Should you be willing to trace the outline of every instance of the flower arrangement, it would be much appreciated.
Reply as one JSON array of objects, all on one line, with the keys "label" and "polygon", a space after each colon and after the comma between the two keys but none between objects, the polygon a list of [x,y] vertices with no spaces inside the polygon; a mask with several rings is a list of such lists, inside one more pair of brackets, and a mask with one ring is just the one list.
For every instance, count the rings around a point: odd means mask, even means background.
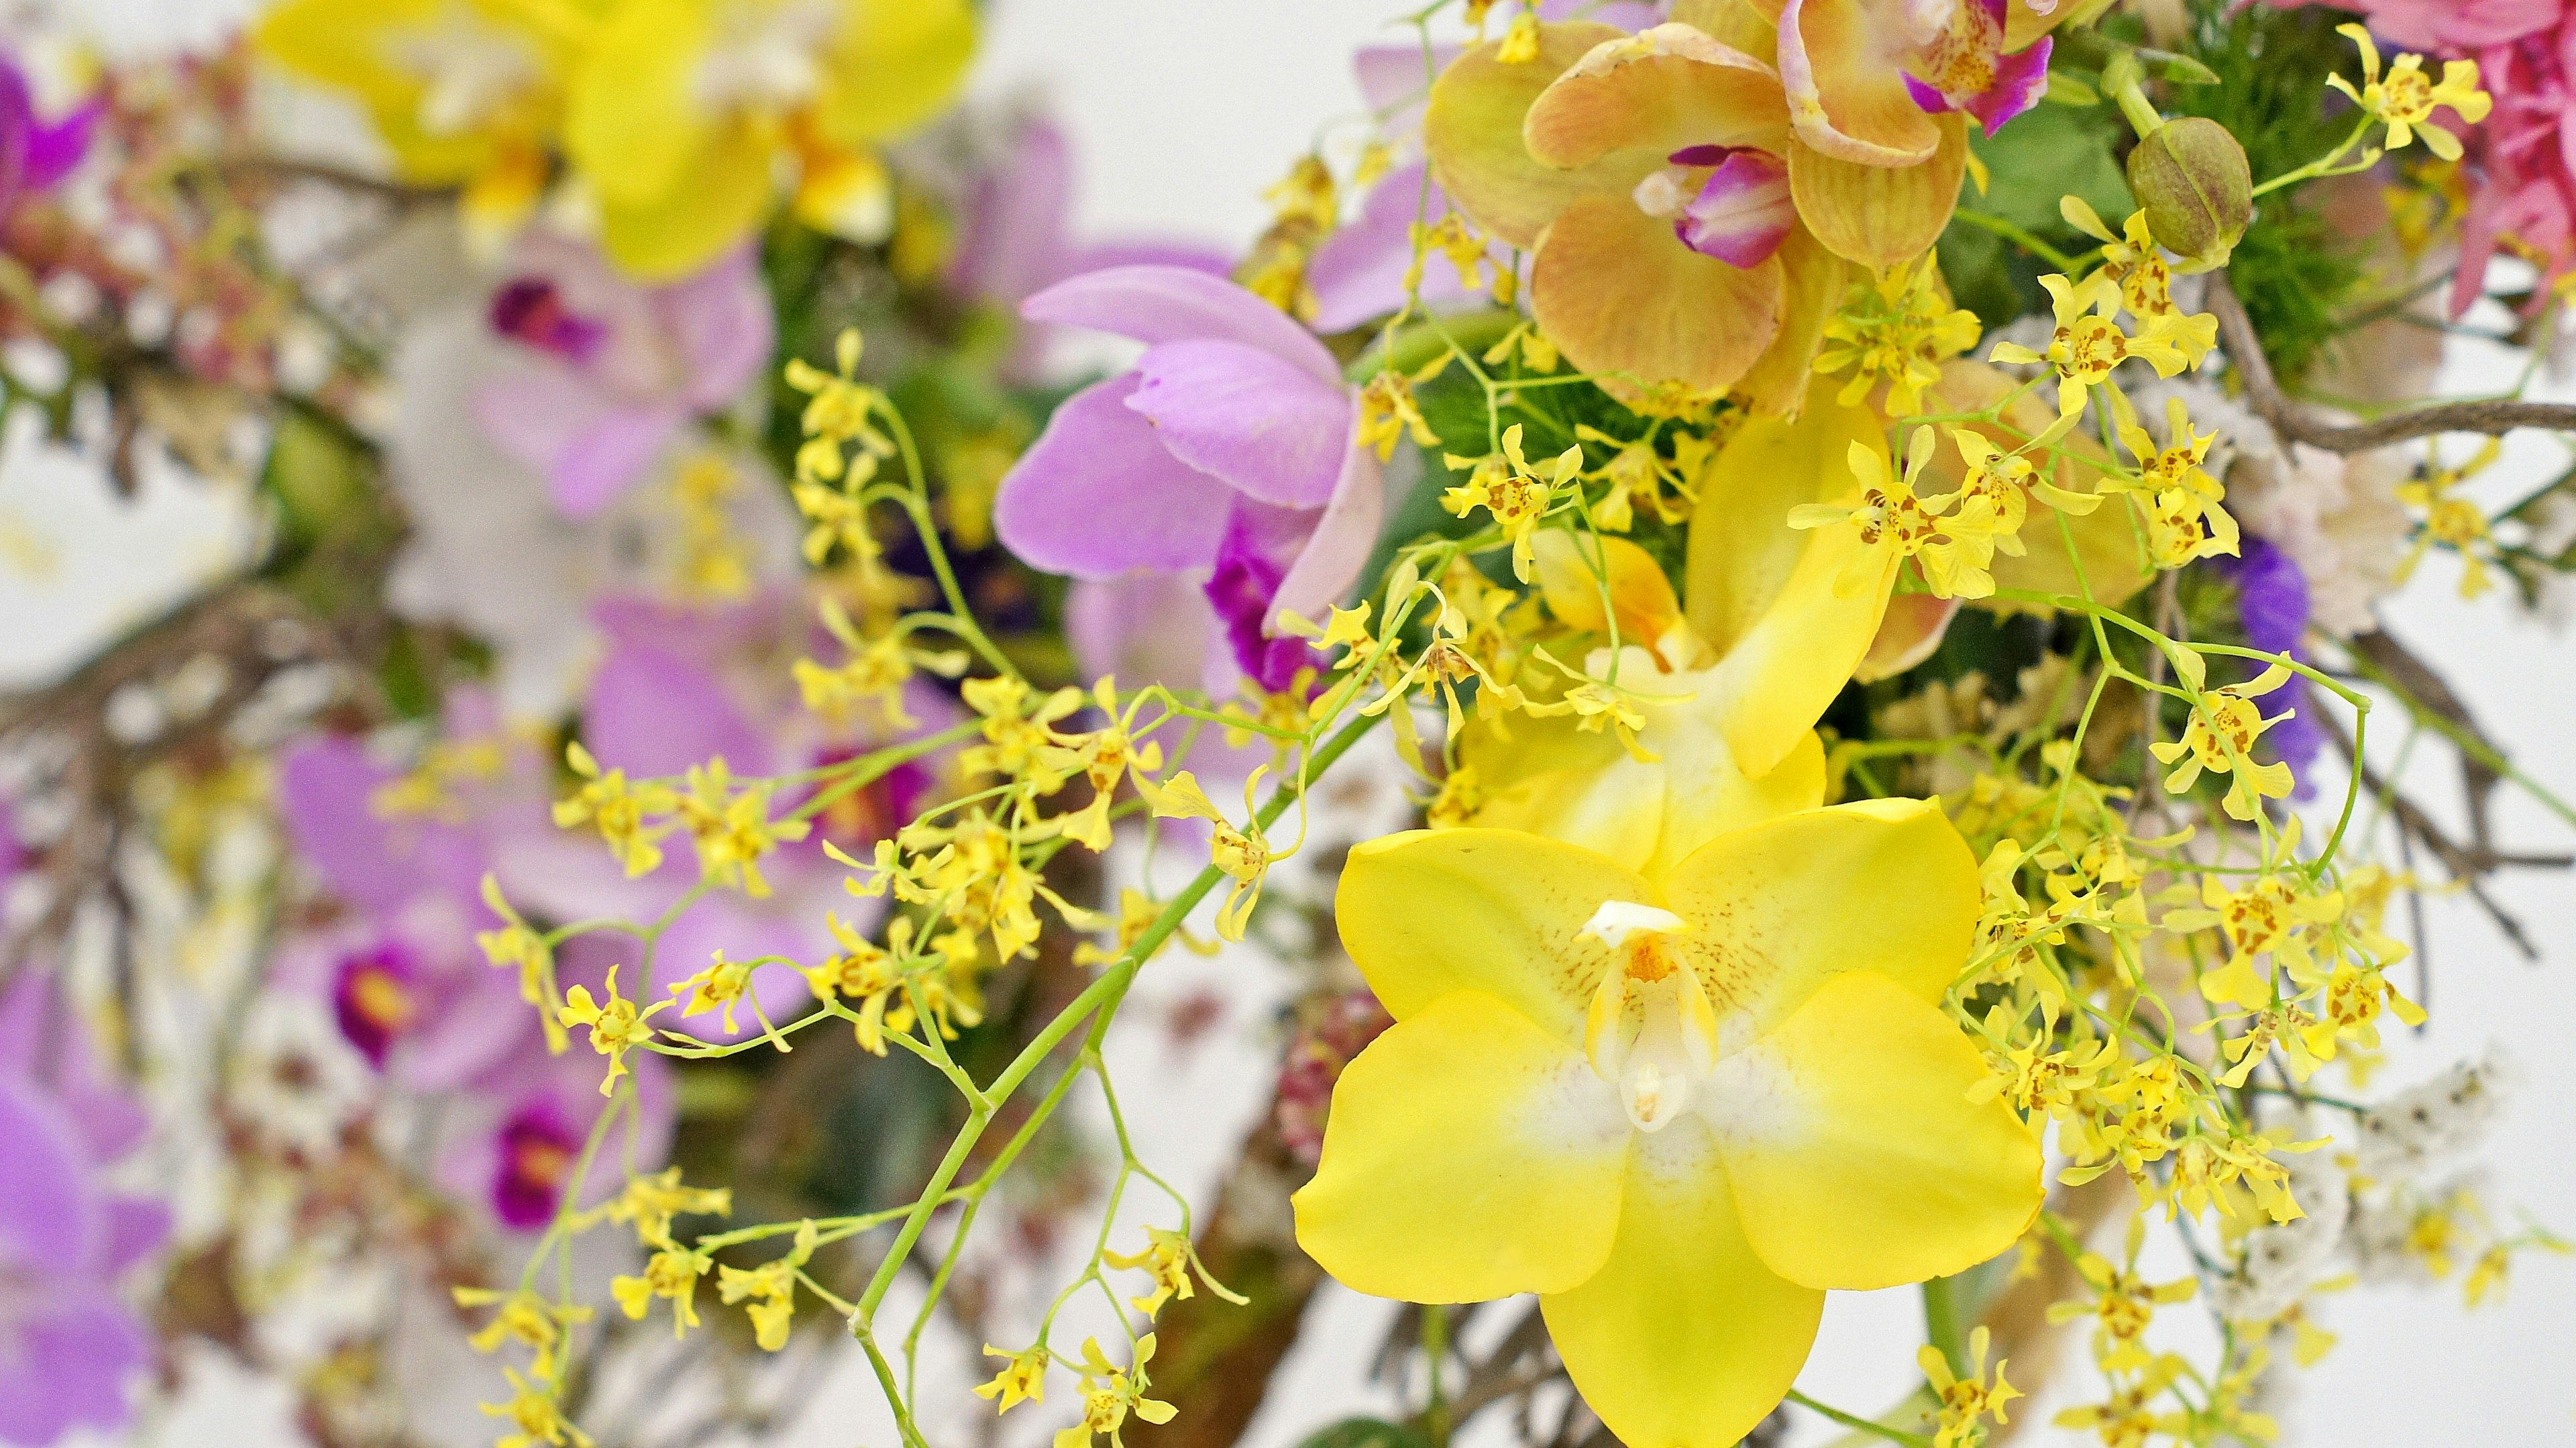
[{"label": "flower arrangement", "polygon": [[[2356,1277],[2457,1280],[2472,1307],[2561,1238],[2467,1174],[2513,1072],[2483,1058],[2411,1087],[2375,1081],[2387,1034],[2428,1019],[2421,897],[2463,891],[2532,952],[2488,883],[2570,860],[2498,837],[2498,791],[2576,815],[2373,610],[2440,572],[2481,608],[2551,609],[2576,569],[2570,476],[2496,508],[2476,480],[2517,432],[2576,433],[2576,408],[2520,397],[2438,402],[2418,338],[2492,312],[2534,364],[2554,350],[2576,245],[2557,100],[2562,2],[2320,8],[2191,0],[1441,0],[1356,61],[1368,108],[1295,160],[1241,249],[1073,236],[1069,145],[1044,113],[959,100],[983,19],[965,0],[281,0],[220,51],[177,60],[0,68],[0,302],[12,436],[81,453],[121,486],[168,465],[238,480],[264,521],[246,566],[0,709],[0,1442],[44,1446],[187,1388],[195,1343],[286,1381],[315,1442],[679,1443],[781,1430],[846,1366],[892,1441],[1238,1442],[1447,1448],[1455,1435],[1720,1448],[1824,1421],[1862,1441],[1973,1448],[2043,1423],[2119,1448],[2273,1442],[2284,1385],[2333,1347],[2323,1300]],[[1325,1282],[1394,1302],[1382,1417],[1308,1417],[1279,1372]],[[1829,1293],[1919,1287],[1925,1331],[1898,1401],[1830,1404],[1799,1390]],[[1134,1092],[1139,1045],[1181,1053],[1229,1018],[1255,1124],[1194,1183],[1157,1151],[1206,1120],[1185,1092]],[[318,160],[254,102],[283,89],[363,117],[372,161]],[[2465,832],[2390,763],[2390,722],[2460,762]],[[1125,338],[1123,367],[1068,374],[1057,340]]]}]

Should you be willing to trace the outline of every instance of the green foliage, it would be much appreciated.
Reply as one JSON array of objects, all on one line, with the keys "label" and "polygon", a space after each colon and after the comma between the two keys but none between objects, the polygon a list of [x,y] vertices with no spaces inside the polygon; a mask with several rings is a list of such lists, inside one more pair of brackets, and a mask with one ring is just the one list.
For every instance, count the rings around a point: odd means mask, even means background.
[{"label": "green foliage", "polygon": [[[2115,107],[2105,103],[2087,107],[2048,105],[1988,137],[1972,134],[1971,147],[1991,172],[1986,194],[1965,193],[1960,208],[2008,221],[2066,252],[2081,251],[2094,244],[2065,223],[2058,207],[2062,195],[2077,195],[2115,225],[2134,208],[2114,148],[2129,135]],[[2036,277],[2052,268],[2028,251],[1971,222],[1954,219],[1939,243],[1943,274],[1958,304],[1976,313],[1991,330],[2043,305]]]},{"label": "green foliage", "polygon": [[[2333,29],[2353,17],[2324,8],[2281,11],[2249,6],[2232,15],[2215,0],[2202,0],[2194,9],[2197,57],[2221,77],[2218,86],[2174,86],[2165,100],[2169,109],[2217,120],[2243,144],[2256,182],[2296,169],[2333,150],[2351,129],[2351,111],[2334,100],[2325,79],[2339,70],[2357,70],[2355,49]],[[2340,319],[2365,272],[2362,260],[2302,198],[2307,182],[2262,197],[2256,219],[2236,249],[2228,273],[2284,383],[2293,387],[2342,329]]]}]

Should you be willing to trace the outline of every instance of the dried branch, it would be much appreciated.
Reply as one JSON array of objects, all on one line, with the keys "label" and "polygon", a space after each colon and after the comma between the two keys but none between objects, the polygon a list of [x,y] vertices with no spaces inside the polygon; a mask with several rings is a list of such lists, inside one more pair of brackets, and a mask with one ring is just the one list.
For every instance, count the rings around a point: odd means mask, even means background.
[{"label": "dried branch", "polygon": [[2499,868],[2569,868],[2576,858],[2562,855],[2510,855],[2455,842],[2418,804],[2394,789],[2356,752],[2353,738],[2338,719],[2321,710],[2316,712],[2321,729],[2357,773],[2365,790],[2389,799],[2391,815],[2405,836],[2421,843],[2489,914],[2496,926],[2527,960],[2537,961],[2541,955],[2520,922],[2493,899],[2483,886],[2487,876]]},{"label": "dried branch", "polygon": [[2217,319],[2227,357],[2244,383],[2249,402],[2283,439],[2347,454],[2445,433],[2501,434],[2521,428],[2576,430],[2576,405],[2503,400],[2459,402],[2408,409],[2365,424],[2337,425],[2315,420],[2281,390],[2243,304],[2221,271],[2207,277],[2206,304]]},{"label": "dried branch", "polygon": [[[2448,720],[2500,758],[2503,753],[2479,727],[2465,704],[2440,675],[2388,633],[2376,630],[2351,638],[2350,649],[2383,672],[2412,705]],[[2502,776],[2473,752],[2462,750],[2460,759],[2473,848],[2485,852],[2492,844],[2489,802]]]}]

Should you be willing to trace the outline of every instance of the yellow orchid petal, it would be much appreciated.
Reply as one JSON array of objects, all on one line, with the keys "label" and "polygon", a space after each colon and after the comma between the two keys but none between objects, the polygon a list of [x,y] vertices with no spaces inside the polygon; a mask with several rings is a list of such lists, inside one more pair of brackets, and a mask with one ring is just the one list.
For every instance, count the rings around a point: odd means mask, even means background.
[{"label": "yellow orchid petal", "polygon": [[1765,1265],[1746,1240],[1726,1176],[1704,1126],[1687,1119],[1641,1141],[1628,1169],[1618,1233],[1600,1272],[1579,1287],[1542,1298],[1544,1318],[1577,1389],[1620,1442],[1656,1448],[1724,1448],[1737,1442],[1784,1397],[1809,1353],[1825,1294],[1785,1280]]},{"label": "yellow orchid petal", "polygon": [[1853,443],[1884,459],[1884,429],[1869,408],[1840,403],[1832,379],[1816,378],[1796,420],[1756,417],[1742,426],[1712,466],[1705,496],[1692,520],[1686,566],[1685,605],[1693,628],[1721,659],[1712,684],[1728,707],[1723,726],[1733,758],[1749,775],[1765,774],[1799,742],[1839,692],[1877,633],[1897,561],[1891,554],[1859,589],[1838,588],[1846,570],[1869,551],[1852,528],[1792,530],[1785,523],[1793,507],[1841,499],[1859,487],[1848,460]]},{"label": "yellow orchid petal", "polygon": [[1793,0],[1780,9],[1778,62],[1798,137],[1820,153],[1875,169],[1905,168],[1930,157],[1943,140],[1937,124],[1914,100],[1898,62],[1916,41],[1905,0]]},{"label": "yellow orchid petal", "polygon": [[675,281],[698,272],[759,227],[774,198],[769,149],[743,127],[734,127],[710,139],[689,171],[694,180],[646,202],[624,202],[601,197],[601,244],[618,266],[642,281]]},{"label": "yellow orchid petal", "polygon": [[1729,1029],[1729,1046],[1765,1034],[1839,974],[1864,970],[1893,980],[1920,1001],[1938,1002],[1966,959],[1981,899],[1977,860],[1936,803],[1918,800],[1869,800],[1801,813],[1727,833],[1690,855],[1664,882],[1665,904],[1692,924],[1691,942],[1720,1016],[1742,1015]]},{"label": "yellow orchid petal", "polygon": [[1876,636],[1853,675],[1855,682],[1868,683],[1897,675],[1920,664],[1938,649],[1961,602],[1956,596],[1945,599],[1929,594],[1892,595]]},{"label": "yellow orchid petal", "polygon": [[1669,20],[1696,28],[1722,43],[1766,64],[1776,64],[1778,0],[1690,0],[1675,0],[1669,11]]},{"label": "yellow orchid petal", "polygon": [[1825,248],[1804,226],[1792,227],[1777,254],[1786,281],[1782,322],[1768,349],[1736,384],[1736,391],[1753,413],[1764,415],[1796,415],[1808,394],[1825,329],[1838,312],[1851,279],[1848,265]]},{"label": "yellow orchid petal", "polygon": [[2066,4],[2059,0],[2044,11],[2031,0],[2010,0],[2002,49],[2006,54],[2017,53],[2049,33],[2077,11],[2078,7]]},{"label": "yellow orchid petal", "polygon": [[[710,8],[693,0],[628,0],[603,26],[569,86],[564,133],[566,152],[608,210],[643,206],[669,198],[674,191],[738,191],[753,183],[765,199],[771,188],[766,148],[712,156],[706,153],[721,120],[698,102],[696,79],[705,52],[713,42]],[[718,160],[734,166],[749,161],[753,177],[729,176],[707,164]]]},{"label": "yellow orchid petal", "polygon": [[1693,250],[1676,239],[1670,221],[1647,214],[1627,194],[1587,196],[1570,202],[1547,228],[1531,267],[1531,309],[1542,329],[1577,366],[1588,372],[1626,374],[1646,385],[1673,380],[1700,391],[1730,388],[1750,370],[1777,337],[1784,316],[1786,283],[1777,254],[1747,270]]},{"label": "yellow orchid petal", "polygon": [[1606,955],[1576,956],[1582,927],[1607,899],[1653,904],[1659,895],[1644,878],[1592,850],[1528,834],[1485,828],[1398,832],[1352,848],[1337,890],[1335,908],[1345,948],[1386,1009],[1399,1022],[1427,1009],[1443,996],[1466,989],[1495,995],[1561,1041],[1578,1041],[1598,970],[1576,977],[1559,962],[1586,957],[1606,966]]},{"label": "yellow orchid petal", "polygon": [[[1621,643],[1652,647],[1683,620],[1679,601],[1659,563],[1640,546],[1620,538],[1579,536],[1566,530],[1548,529],[1532,539],[1537,578],[1552,613],[1568,626],[1582,632],[1607,633],[1611,619],[1616,617]],[[1605,591],[1610,607],[1603,609]]]},{"label": "yellow orchid petal", "polygon": [[1611,1249],[1631,1131],[1622,1107],[1579,1050],[1534,1025],[1514,1007],[1482,991],[1448,992],[1433,1005],[1390,1028],[1349,1064],[1336,1086],[1317,1175],[1293,1197],[1299,1245],[1339,1281],[1364,1293],[1419,1302],[1485,1301],[1525,1291],[1560,1291],[1593,1277]]},{"label": "yellow orchid petal", "polygon": [[1776,74],[1767,66],[1686,24],[1665,24],[1597,46],[1551,83],[1530,107],[1522,128],[1527,150],[1539,163],[1564,170],[1587,166],[1619,152],[1651,152],[1645,170],[1660,164],[1654,157],[1694,145],[1752,146],[1777,154],[1787,145],[1788,113]]},{"label": "yellow orchid petal", "polygon": [[963,78],[977,43],[977,15],[969,0],[842,0],[843,24],[829,52],[829,78],[816,115],[826,137],[846,148],[897,136],[927,121],[950,100]]},{"label": "yellow orchid petal", "polygon": [[1524,250],[1534,247],[1541,232],[1572,200],[1607,189],[1622,195],[1642,176],[1662,164],[1660,156],[1641,156],[1616,174],[1555,170],[1532,158],[1522,140],[1524,119],[1535,101],[1561,73],[1601,42],[1622,38],[1623,33],[1612,26],[1585,22],[1538,26],[1538,57],[1522,64],[1498,60],[1499,42],[1476,46],[1452,61],[1432,86],[1424,121],[1424,143],[1433,172],[1452,201],[1499,241]]},{"label": "yellow orchid petal", "polygon": [[1746,1233],[1764,1262],[1790,1280],[1819,1288],[1867,1290],[1959,1272],[2006,1250],[2028,1228],[2045,1194],[2037,1136],[1998,1098],[1969,1103],[1968,1090],[1991,1074],[1982,1056],[1943,1012],[1884,976],[1862,970],[1836,976],[1749,1051],[1720,1064],[1711,1096],[1743,1107],[1717,1128]]},{"label": "yellow orchid petal", "polygon": [[[1467,733],[1461,752],[1487,787],[1487,803],[1471,823],[1501,829],[1526,831],[1589,847],[1652,879],[1661,879],[1699,847],[1731,830],[1821,806],[1827,775],[1822,744],[1811,731],[1772,770],[1750,779],[1735,763],[1716,724],[1724,704],[1710,691],[1689,701],[1647,709],[1637,743],[1653,760],[1641,760],[1605,731],[1583,731],[1572,718],[1514,719],[1507,736],[1480,725]],[[1706,676],[1685,674],[1672,681],[1685,684]]]},{"label": "yellow orchid petal", "polygon": [[1938,145],[1919,163],[1896,166],[1868,164],[1831,155],[1798,139],[1788,150],[1790,189],[1799,214],[1827,250],[1863,266],[1888,267],[1911,261],[1936,242],[1953,215],[1968,156],[1966,119],[1954,113],[1928,119]]},{"label": "yellow orchid petal", "polygon": [[[2097,601],[2115,606],[2138,594],[2154,578],[2134,511],[2114,501],[2082,515],[2064,515],[2082,565],[2080,578],[2058,531],[2058,511],[2034,505],[2020,534],[2028,546],[2022,556],[1998,555],[1990,568],[1999,588],[2081,596],[2088,586]],[[1963,423],[1964,428],[2007,452],[2046,432],[2058,416],[2052,405],[1994,366],[1959,357],[1944,363],[1940,380],[1926,391],[1933,410],[1950,413],[1982,413],[2004,404],[1999,421]],[[2078,432],[2057,439],[2060,455],[2053,471],[2041,476],[2063,490],[2088,495],[2098,491],[2110,461],[2098,443]],[[1965,479],[1965,466],[1953,448],[1937,448],[1920,487],[1927,494],[1955,491]],[[2017,612],[2022,606],[1987,603],[1998,612]]]}]

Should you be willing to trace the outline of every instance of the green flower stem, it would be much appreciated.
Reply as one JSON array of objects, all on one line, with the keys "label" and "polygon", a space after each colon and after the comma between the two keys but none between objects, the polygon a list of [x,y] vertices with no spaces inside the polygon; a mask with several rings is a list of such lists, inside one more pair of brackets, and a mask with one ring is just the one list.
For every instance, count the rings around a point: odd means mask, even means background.
[{"label": "green flower stem", "polygon": [[1911,1448],[1929,1448],[1931,1440],[1923,1435],[1902,1431],[1832,1407],[1793,1389],[1786,1395],[1788,1400],[1855,1431],[1890,1442],[1907,1445]]},{"label": "green flower stem", "polygon": [[1927,1341],[1951,1366],[1953,1372],[1963,1377],[1970,1372],[1957,1296],[1958,1278],[1936,1277],[1925,1281],[1921,1286]]},{"label": "green flower stem", "polygon": [[2028,251],[2070,276],[2078,268],[2075,259],[2039,238],[2026,228],[2004,217],[1963,208],[1953,211],[1953,219],[1992,233]]}]

